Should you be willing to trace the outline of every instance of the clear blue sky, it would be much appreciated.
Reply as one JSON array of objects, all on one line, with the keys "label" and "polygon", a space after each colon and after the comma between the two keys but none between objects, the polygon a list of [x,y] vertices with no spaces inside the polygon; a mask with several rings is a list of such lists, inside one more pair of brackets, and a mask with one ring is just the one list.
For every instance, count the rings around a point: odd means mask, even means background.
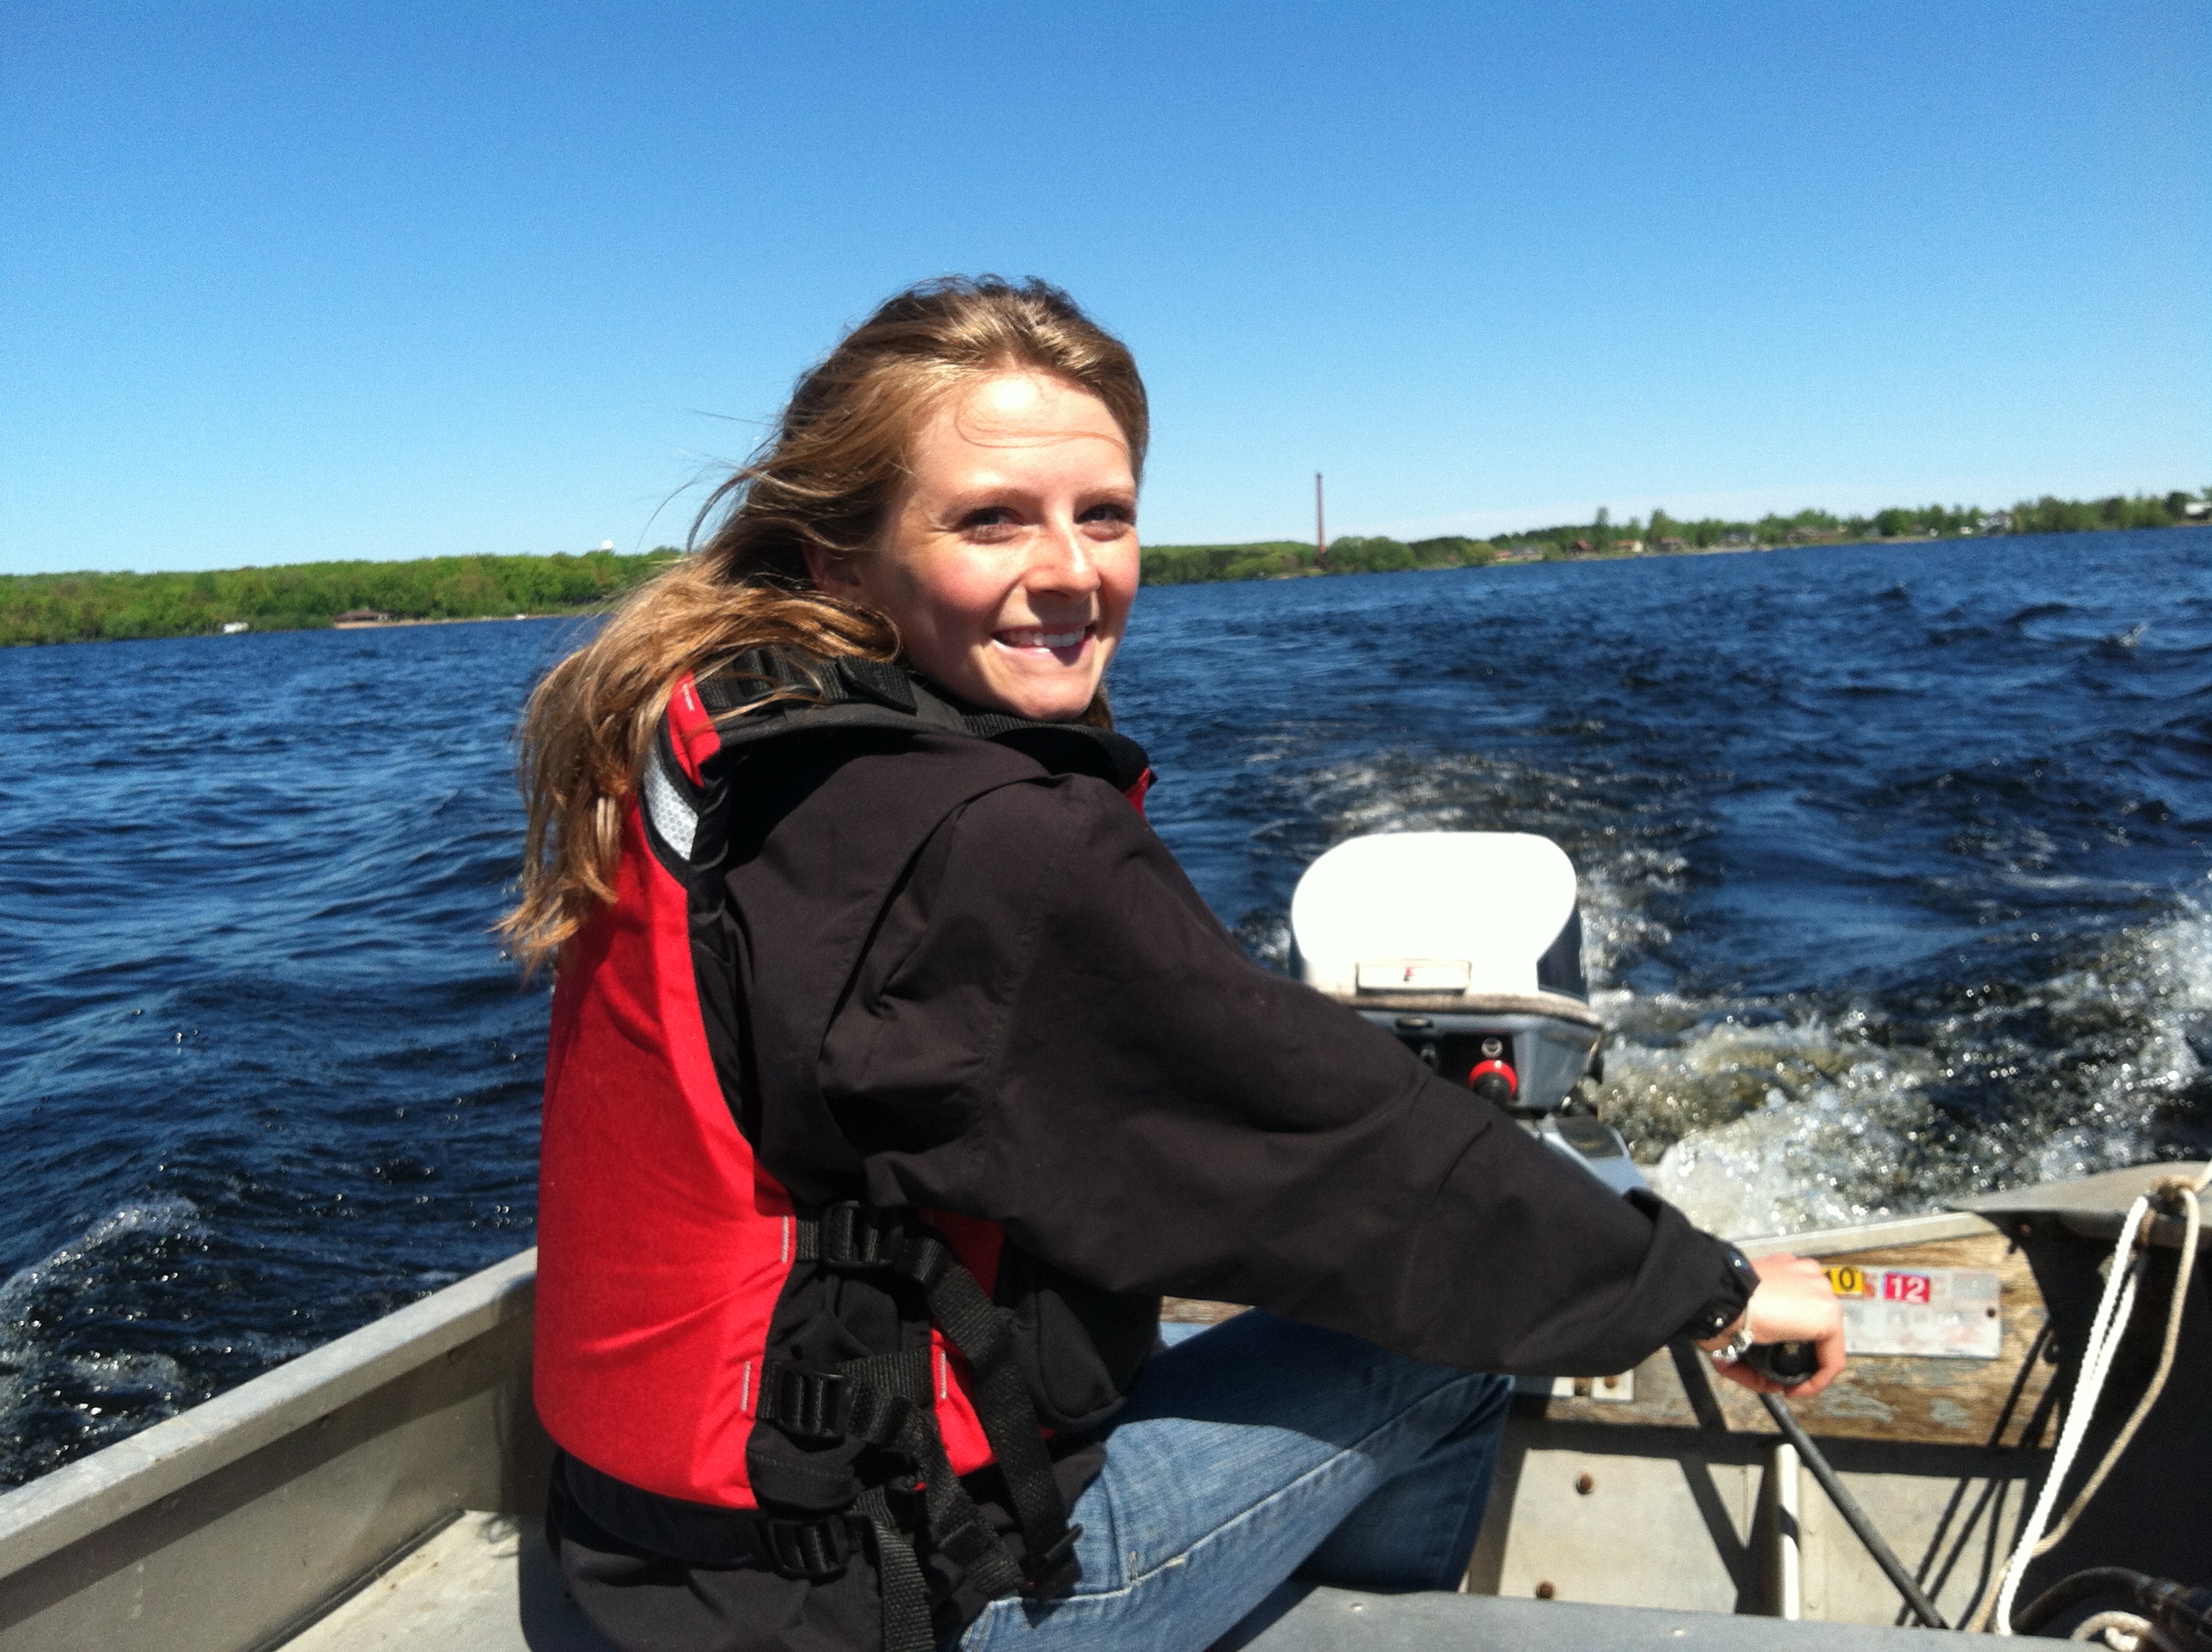
[{"label": "clear blue sky", "polygon": [[1305,535],[1314,471],[1329,475],[1331,531],[1468,532],[1665,507],[1678,514],[2212,487],[2212,9],[2197,0],[2123,3],[1164,4],[33,4],[0,3],[0,571],[216,567],[335,557],[647,547],[684,537],[702,475],[750,448],[800,369],[892,288],[944,271],[1038,274],[1061,283],[1137,349],[1158,420],[1142,526],[1157,543]]}]

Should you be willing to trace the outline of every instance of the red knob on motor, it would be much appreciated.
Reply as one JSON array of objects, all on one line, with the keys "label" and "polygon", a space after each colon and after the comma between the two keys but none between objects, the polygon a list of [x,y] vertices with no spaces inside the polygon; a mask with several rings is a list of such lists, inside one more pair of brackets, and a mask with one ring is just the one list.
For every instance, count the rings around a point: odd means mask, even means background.
[{"label": "red knob on motor", "polygon": [[1476,1094],[1500,1106],[1510,1104],[1517,1094],[1517,1077],[1510,1065],[1501,1060],[1487,1059],[1477,1063],[1467,1075],[1467,1086]]}]

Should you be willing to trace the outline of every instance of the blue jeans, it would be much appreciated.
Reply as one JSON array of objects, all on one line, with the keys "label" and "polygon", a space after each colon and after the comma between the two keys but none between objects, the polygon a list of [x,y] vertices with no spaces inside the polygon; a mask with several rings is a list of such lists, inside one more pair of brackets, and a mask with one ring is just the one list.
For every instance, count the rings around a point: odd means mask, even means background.
[{"label": "blue jeans", "polygon": [[1456,1588],[1480,1525],[1511,1392],[1508,1379],[1419,1363],[1355,1338],[1249,1311],[1168,1349],[1149,1363],[1107,1442],[1104,1467],[1074,1506],[1083,1578],[1068,1597],[1040,1605],[1012,1598],[994,1601],[960,1640],[963,1651],[1198,1652],[1218,1639],[1296,1571],[1320,1582],[1380,1590]]}]

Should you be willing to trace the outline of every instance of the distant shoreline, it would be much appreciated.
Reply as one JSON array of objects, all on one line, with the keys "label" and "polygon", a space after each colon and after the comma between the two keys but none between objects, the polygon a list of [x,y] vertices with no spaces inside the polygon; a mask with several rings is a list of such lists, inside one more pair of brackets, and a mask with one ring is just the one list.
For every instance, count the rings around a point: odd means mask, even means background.
[{"label": "distant shoreline", "polygon": [[562,612],[542,613],[523,612],[481,615],[390,618],[373,620],[331,620],[326,628],[296,628],[293,629],[327,629],[339,632],[432,625],[524,621],[587,615],[597,610],[587,609]]},{"label": "distant shoreline", "polygon": [[[682,553],[665,546],[647,553],[423,558],[404,562],[306,563],[187,574],[68,574],[0,576],[0,646],[325,629],[363,630],[499,620],[583,619],[604,612]],[[1941,531],[1766,539],[1753,544],[1641,544],[1638,523],[1559,527],[1489,541],[1449,537],[1407,543],[1382,538],[1340,538],[1321,556],[1310,541],[1149,546],[1141,552],[1140,580],[1146,586],[1267,580],[1346,574],[1513,567],[1771,551],[1951,545],[2025,538],[2212,525],[2205,518],[2045,528],[2025,507],[1998,517],[2014,526]],[[2109,501],[2087,507],[2051,501],[2033,509],[2051,514],[2159,509],[2184,517],[2180,494],[2166,500]],[[1715,523],[1678,524],[1660,517],[1662,526],[1704,535],[1717,531]],[[1802,525],[1796,533],[1825,535],[1835,529]],[[1764,525],[1785,536],[1792,530],[1778,523]],[[1753,531],[1729,525],[1732,537]]]},{"label": "distant shoreline", "polygon": [[[2014,527],[2011,512],[1983,516],[1963,508],[1948,512],[1929,507],[1929,516],[1951,519],[1935,531],[1869,532],[1864,523],[1770,521],[1754,529],[1710,522],[1683,524],[1659,516],[1662,531],[1648,541],[1641,524],[1568,525],[1480,541],[1455,535],[1409,542],[1376,537],[1349,537],[1331,542],[1323,552],[1310,542],[1277,541],[1217,545],[1147,547],[1143,555],[1143,583],[1147,586],[1283,580],[1332,574],[1652,559],[1686,556],[1955,544],[2014,538],[2212,525],[2212,519],[2185,515],[2195,496],[2175,495],[2184,506],[2157,499],[2118,502],[2125,508],[2167,513],[2156,521],[2125,520],[2096,526]],[[1682,543],[1692,533],[1709,543]],[[1743,543],[1712,543],[1723,535]]]},{"label": "distant shoreline", "polygon": [[541,618],[600,613],[682,555],[674,546],[627,556],[604,550],[576,555],[442,556],[390,562],[311,562],[194,573],[117,574],[87,573],[0,576],[0,645],[331,629],[352,630],[487,619]]}]

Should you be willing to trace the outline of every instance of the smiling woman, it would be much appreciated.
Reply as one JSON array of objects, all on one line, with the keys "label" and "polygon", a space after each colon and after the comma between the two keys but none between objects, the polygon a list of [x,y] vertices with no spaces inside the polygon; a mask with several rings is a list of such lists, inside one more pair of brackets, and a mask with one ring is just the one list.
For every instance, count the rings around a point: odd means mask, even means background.
[{"label": "smiling woman", "polygon": [[[1129,354],[1050,287],[939,282],[895,297],[802,381],[772,443],[723,490],[714,533],[545,678],[526,717],[530,837],[515,950],[557,964],[542,1135],[533,1397],[558,1447],[548,1526],[573,1598],[617,1645],[736,1652],[804,1648],[1194,1649],[1211,1644],[1297,1568],[1336,1583],[1399,1589],[1455,1586],[1480,1526],[1509,1388],[1495,1370],[1624,1370],[1679,1331],[1719,1341],[1747,1325],[1822,1343],[1826,1382],[1842,1353],[1833,1298],[1766,1261],[1760,1272],[1662,1206],[1626,1203],[1348,1010],[1252,963],[1202,902],[1140,815],[1149,771],[1141,747],[1112,728],[1102,686],[1135,595],[1146,396]],[[1161,1295],[1255,1304],[1228,1324],[1159,1351]]]},{"label": "smiling woman", "polygon": [[[1111,720],[1098,686],[1136,580],[1135,498],[1150,432],[1146,394],[1130,353],[1054,288],[988,279],[928,282],[893,297],[803,378],[771,440],[708,500],[699,525],[720,519],[690,555],[628,598],[591,645],[557,665],[533,695],[523,732],[529,812],[521,901],[502,930],[527,967],[548,963],[609,896],[620,850],[619,800],[634,792],[659,719],[684,673],[762,647],[794,648],[816,659],[892,660],[920,647],[946,675],[940,685],[1003,711],[991,688],[1030,684],[1021,705],[1105,727]],[[1094,596],[1054,513],[1085,518],[1077,538],[1100,547]],[[963,537],[968,578],[924,570],[947,533]],[[1054,633],[995,641],[986,653],[972,630],[988,617],[997,629]],[[1071,663],[1060,638],[1077,619],[1088,629]],[[949,468],[919,485],[924,452]],[[1067,698],[1087,673],[1092,696],[1079,707]],[[1012,595],[1015,586],[1035,591],[1042,610]],[[969,602],[994,606],[992,614],[952,612]],[[1046,566],[1064,553],[1071,564],[1056,575]]]},{"label": "smiling woman", "polygon": [[1090,708],[1124,629],[1139,578],[1135,480],[1127,439],[1109,408],[1091,393],[1041,372],[994,374],[948,395],[915,434],[909,477],[892,507],[882,548],[855,556],[810,546],[806,562],[817,587],[882,614],[896,627],[908,659],[928,677],[977,705],[1037,720],[1073,720]]}]

